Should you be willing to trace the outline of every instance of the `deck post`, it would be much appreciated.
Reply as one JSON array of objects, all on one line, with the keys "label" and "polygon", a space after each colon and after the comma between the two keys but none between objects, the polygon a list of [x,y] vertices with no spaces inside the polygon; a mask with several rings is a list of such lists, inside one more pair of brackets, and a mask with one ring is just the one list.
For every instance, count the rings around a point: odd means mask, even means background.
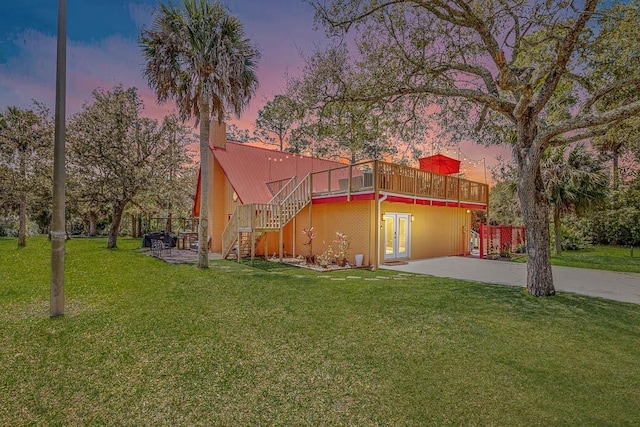
[{"label": "deck post", "polygon": [[349,202],[351,201],[352,183],[352,164],[349,164],[348,169],[348,181],[347,192],[348,190],[347,197],[347,201]]},{"label": "deck post", "polygon": [[[313,174],[312,172],[309,176],[309,190],[310,196],[309,205],[309,209],[308,228],[312,227],[312,216],[313,194]],[[309,245],[309,254],[312,254],[312,242],[310,242]]]},{"label": "deck post", "polygon": [[238,235],[237,242],[238,240],[237,247],[237,262],[240,263],[241,261],[241,233],[242,232],[238,231]]},{"label": "deck post", "polygon": [[256,245],[255,233],[253,230],[251,233],[251,263],[252,267],[254,265],[255,251],[255,243]]},{"label": "deck post", "polygon": [[374,226],[374,242],[373,247],[371,253],[375,254],[374,255],[373,267],[376,271],[379,267],[379,257],[380,255],[378,249],[380,245],[379,244],[380,234],[379,230],[380,224],[380,214],[379,191],[380,187],[378,174],[379,170],[378,165],[378,161],[376,160],[373,165],[374,181],[374,213],[375,217],[373,222]]},{"label": "deck post", "polygon": [[297,231],[296,224],[296,216],[293,217],[293,221],[292,228],[293,226],[292,239],[292,255],[295,260],[296,256],[296,229]]},{"label": "deck post", "polygon": [[279,261],[282,262],[283,260],[283,243],[284,245],[283,236],[283,219],[282,217],[283,213],[282,206],[278,204],[278,209],[279,231]]},{"label": "deck post", "polygon": [[413,171],[413,203],[414,205],[417,203],[418,193],[418,173],[417,171]]},{"label": "deck post", "polygon": [[433,172],[429,171],[429,193],[428,195],[431,199],[430,204],[432,204],[432,200],[434,196],[433,179]]}]

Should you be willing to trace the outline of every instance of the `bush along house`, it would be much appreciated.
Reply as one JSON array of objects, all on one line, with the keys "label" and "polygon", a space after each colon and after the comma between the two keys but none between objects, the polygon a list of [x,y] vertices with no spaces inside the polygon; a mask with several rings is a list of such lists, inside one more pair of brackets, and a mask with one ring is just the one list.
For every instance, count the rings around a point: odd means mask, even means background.
[{"label": "bush along house", "polygon": [[[328,247],[336,242],[336,236],[348,238],[347,261],[356,265],[356,253],[364,264],[376,268],[383,263],[442,256],[469,254],[470,248],[472,210],[487,210],[489,186],[450,175],[458,172],[459,161],[440,155],[420,159],[420,169],[377,160],[363,161],[350,165],[226,141],[225,126],[213,121],[208,162],[211,173],[208,213],[209,223],[210,251],[222,253],[224,257],[267,256],[271,258],[296,257],[326,254]],[[200,183],[198,179],[193,215],[199,216]]]}]

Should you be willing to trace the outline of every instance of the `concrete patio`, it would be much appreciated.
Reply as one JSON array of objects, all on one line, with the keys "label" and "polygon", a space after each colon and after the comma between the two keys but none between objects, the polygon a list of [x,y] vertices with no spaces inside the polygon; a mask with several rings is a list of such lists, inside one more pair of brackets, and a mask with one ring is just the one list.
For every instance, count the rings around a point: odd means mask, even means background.
[{"label": "concrete patio", "polygon": [[[386,266],[380,268],[402,272],[421,274],[480,282],[522,287],[526,287],[526,264],[502,261],[481,259],[470,257],[458,257],[454,256],[411,261],[404,265]],[[612,300],[640,304],[640,274],[567,267],[553,266],[552,269],[556,291],[599,297]]]}]

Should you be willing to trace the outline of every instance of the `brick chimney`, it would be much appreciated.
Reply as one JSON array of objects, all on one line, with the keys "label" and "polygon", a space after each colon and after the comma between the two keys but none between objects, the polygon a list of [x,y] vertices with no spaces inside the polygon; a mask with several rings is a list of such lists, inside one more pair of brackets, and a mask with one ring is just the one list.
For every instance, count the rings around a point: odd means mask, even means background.
[{"label": "brick chimney", "polygon": [[212,146],[223,149],[226,149],[226,124],[223,122],[220,124],[216,118],[211,120],[210,131],[210,139],[209,141]]}]

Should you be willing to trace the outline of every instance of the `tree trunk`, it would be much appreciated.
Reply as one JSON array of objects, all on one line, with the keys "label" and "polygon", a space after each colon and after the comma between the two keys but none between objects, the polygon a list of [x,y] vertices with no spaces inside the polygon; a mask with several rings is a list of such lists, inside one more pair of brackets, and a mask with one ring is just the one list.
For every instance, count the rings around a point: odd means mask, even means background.
[{"label": "tree trunk", "polygon": [[89,221],[89,236],[93,237],[97,235],[97,216],[93,214],[90,214],[88,219]]},{"label": "tree trunk", "polygon": [[550,258],[549,208],[541,175],[540,162],[543,148],[535,149],[533,143],[536,135],[535,120],[532,118],[518,125],[518,143],[513,152],[519,168],[518,192],[524,223],[527,233],[526,243],[528,256],[527,267],[527,291],[534,296],[548,296],[555,295]]},{"label": "tree trunk", "polygon": [[556,255],[560,255],[562,251],[562,244],[561,225],[561,221],[560,210],[557,208],[553,208],[554,232],[554,238]]},{"label": "tree trunk", "polygon": [[613,151],[613,190],[617,190],[619,185],[619,156],[617,151]]},{"label": "tree trunk", "polygon": [[135,238],[139,237],[138,234],[136,219],[136,215],[132,214],[131,215],[131,235],[134,239]]},{"label": "tree trunk", "polygon": [[208,213],[210,177],[209,164],[209,136],[210,130],[209,105],[202,95],[200,101],[200,177],[201,181],[200,192],[200,213],[198,231],[198,255],[197,268],[205,269],[209,268],[208,255]]},{"label": "tree trunk", "polygon": [[114,208],[112,223],[108,234],[108,238],[107,249],[113,249],[117,248],[117,239],[122,218],[123,213],[127,203],[126,201],[117,204]]},{"label": "tree trunk", "polygon": [[23,191],[20,196],[19,207],[19,219],[18,242],[18,247],[26,247],[27,222],[27,200],[26,193]]}]

